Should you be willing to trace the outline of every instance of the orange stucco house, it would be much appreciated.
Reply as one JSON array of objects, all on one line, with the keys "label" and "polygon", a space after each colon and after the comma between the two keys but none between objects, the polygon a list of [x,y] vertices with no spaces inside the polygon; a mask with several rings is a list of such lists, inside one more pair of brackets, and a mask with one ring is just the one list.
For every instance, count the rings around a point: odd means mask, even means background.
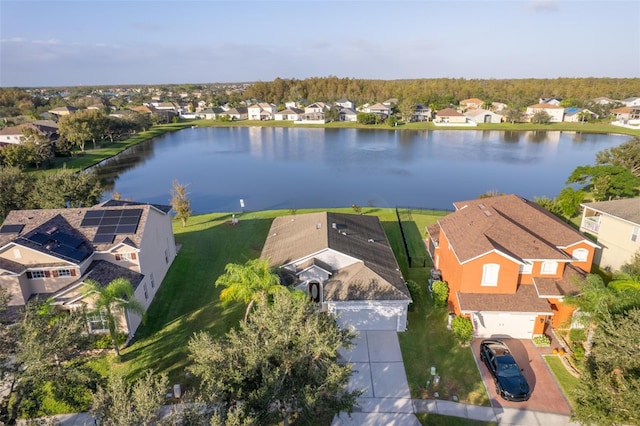
[{"label": "orange stucco house", "polygon": [[544,334],[549,326],[556,328],[568,328],[574,308],[563,302],[564,296],[577,293],[576,280],[583,278],[590,270],[597,245],[535,203],[514,195],[505,195],[454,203],[455,211],[439,220],[437,224],[428,227],[428,247],[436,269],[440,269],[443,280],[447,282],[450,290],[448,303],[452,312],[471,318],[476,337],[497,337],[530,338],[535,334]]}]

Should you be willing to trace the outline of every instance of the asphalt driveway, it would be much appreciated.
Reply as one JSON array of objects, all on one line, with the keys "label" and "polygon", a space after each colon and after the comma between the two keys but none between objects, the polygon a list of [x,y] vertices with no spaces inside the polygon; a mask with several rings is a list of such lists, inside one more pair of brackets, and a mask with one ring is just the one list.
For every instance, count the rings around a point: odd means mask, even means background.
[{"label": "asphalt driveway", "polygon": [[536,348],[530,340],[513,339],[505,338],[503,340],[509,347],[518,365],[523,369],[523,373],[530,385],[532,392],[530,399],[524,402],[512,402],[504,400],[496,393],[494,380],[485,364],[480,360],[479,351],[481,339],[475,339],[472,343],[472,349],[491,402],[492,407],[498,412],[503,408],[513,408],[565,415],[571,415],[571,407],[542,356],[551,352],[550,348]]}]

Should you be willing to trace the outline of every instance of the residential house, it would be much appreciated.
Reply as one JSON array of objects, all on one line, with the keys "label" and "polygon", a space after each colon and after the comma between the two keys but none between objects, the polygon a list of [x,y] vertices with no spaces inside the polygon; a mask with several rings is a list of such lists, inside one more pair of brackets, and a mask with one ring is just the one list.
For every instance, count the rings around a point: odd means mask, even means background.
[{"label": "residential house", "polygon": [[625,122],[632,120],[636,120],[640,119],[640,107],[636,107],[624,106],[625,107],[615,108],[610,111],[615,117],[616,121]]},{"label": "residential house", "polygon": [[292,108],[287,108],[274,114],[274,120],[279,121],[297,121],[301,120],[304,115],[304,110],[294,107],[290,107]]},{"label": "residential house", "polygon": [[275,104],[265,103],[258,103],[252,105],[248,107],[248,120],[274,120],[274,115],[277,111],[277,107]]},{"label": "residential house", "polygon": [[407,310],[411,297],[389,243],[379,220],[374,216],[322,212],[300,215],[282,216],[273,220],[260,257],[268,260],[271,266],[277,268],[284,281],[303,291],[324,310],[337,314],[339,323],[343,326],[352,326],[358,330],[376,330],[405,331],[407,326]]},{"label": "residential house", "polygon": [[248,111],[247,107],[235,107],[237,108],[232,108],[228,110],[218,114],[218,117],[227,117],[231,120],[235,121],[242,120],[246,120],[248,117]]},{"label": "residential house", "polygon": [[26,129],[32,129],[41,135],[45,136],[52,142],[58,139],[58,125],[54,121],[48,120],[38,120],[33,122],[23,124],[15,126],[10,126],[0,130],[0,146],[12,144],[19,144],[23,141],[24,137],[23,131]]},{"label": "residential house", "polygon": [[376,104],[366,107],[365,112],[378,115],[384,120],[385,119],[392,113],[391,108],[383,103],[376,103]]},{"label": "residential house", "polygon": [[331,107],[323,102],[316,102],[309,105],[304,108],[304,115],[302,121],[323,123],[326,122],[325,117],[325,112]]},{"label": "residential house", "polygon": [[628,107],[640,107],[640,97],[629,97],[631,98],[626,98],[620,101],[620,103],[621,103]]},{"label": "residential house", "polygon": [[437,224],[428,227],[428,247],[435,266],[449,286],[448,304],[452,313],[471,317],[476,337],[497,337],[530,338],[535,334],[545,333],[549,324],[555,328],[569,327],[574,308],[564,302],[564,297],[578,293],[575,282],[590,271],[597,245],[535,203],[514,195],[498,196],[454,203],[456,211],[438,220]]},{"label": "residential house", "polygon": [[562,99],[560,98],[555,98],[551,97],[553,98],[539,98],[539,103],[542,104],[548,104],[556,106],[559,106],[562,101]]},{"label": "residential house", "polygon": [[565,109],[564,114],[563,121],[568,122],[583,122],[598,117],[595,113],[587,109],[583,108],[578,108],[573,107]]},{"label": "residential house", "polygon": [[552,104],[546,103],[540,103],[534,105],[528,106],[525,113],[529,120],[538,112],[546,112],[550,118],[550,122],[562,122],[564,117],[564,108]]},{"label": "residential house", "polygon": [[583,212],[580,230],[596,236],[600,249],[596,251],[594,262],[605,270],[617,271],[626,263],[630,263],[634,255],[640,251],[640,198],[625,199],[586,203],[582,204]]},{"label": "residential house", "polygon": [[502,111],[506,110],[508,107],[508,105],[504,103],[498,102],[492,102],[490,108],[493,111],[497,113],[499,113]]},{"label": "residential house", "polygon": [[[145,308],[149,306],[176,255],[176,249],[169,212],[170,206],[111,200],[89,208],[48,209],[34,210],[16,210],[9,213],[0,228],[0,286],[7,289],[10,296],[9,307],[20,307],[34,297],[49,298],[59,310],[84,310],[89,320],[88,328],[89,332],[105,332],[107,328],[104,312],[95,311],[93,296],[83,293],[83,288],[88,279],[104,286],[116,278],[127,277],[134,289],[134,296]],[[119,312],[118,329],[133,336],[142,319],[136,314],[129,312]]]},{"label": "residential house", "polygon": [[432,116],[432,110],[428,106],[421,104],[416,104],[414,112],[410,120],[412,122],[423,122],[430,121]]},{"label": "residential house", "polygon": [[605,97],[598,97],[593,99],[590,101],[594,104],[603,105],[610,105],[614,104],[619,103],[621,102],[619,101]]},{"label": "residential house", "polygon": [[341,108],[339,112],[339,119],[340,121],[353,122],[357,122],[357,112],[354,110],[350,108]]},{"label": "residential house", "polygon": [[355,103],[345,98],[342,98],[335,102],[335,105],[341,108],[341,109],[345,108],[350,109],[355,111],[356,106]]},{"label": "residential house", "polygon": [[57,107],[50,110],[48,112],[58,117],[68,115],[75,113],[78,109],[78,108],[71,106],[60,106],[62,107]]},{"label": "residential house", "polygon": [[198,115],[200,118],[208,120],[215,120],[220,114],[224,112],[224,111],[221,107],[217,107],[215,108],[211,108],[205,109],[199,112]]},{"label": "residential house", "polygon": [[467,119],[464,115],[452,108],[446,108],[436,112],[435,116],[434,123],[461,124],[467,124]]},{"label": "residential house", "polygon": [[500,123],[503,117],[496,113],[489,110],[481,109],[468,109],[463,115],[472,121],[479,124],[486,123]]},{"label": "residential house", "polygon": [[483,100],[476,98],[468,98],[470,99],[465,99],[460,101],[459,103],[459,107],[460,111],[464,113],[466,111],[470,109],[481,109],[483,106],[485,102]]},{"label": "residential house", "polygon": [[390,108],[398,104],[398,99],[396,98],[391,98],[382,102],[382,104]]}]

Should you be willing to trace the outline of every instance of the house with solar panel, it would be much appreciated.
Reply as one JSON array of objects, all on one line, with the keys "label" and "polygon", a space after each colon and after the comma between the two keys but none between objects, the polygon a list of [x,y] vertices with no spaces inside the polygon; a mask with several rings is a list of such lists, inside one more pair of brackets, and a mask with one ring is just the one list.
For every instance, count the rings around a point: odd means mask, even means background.
[{"label": "house with solar panel", "polygon": [[[9,307],[19,308],[35,297],[50,299],[59,310],[80,311],[86,312],[88,332],[96,333],[108,331],[105,314],[94,309],[91,296],[83,292],[83,286],[89,280],[105,285],[117,278],[127,278],[133,286],[134,296],[146,310],[151,303],[176,254],[176,246],[171,223],[170,206],[111,200],[89,208],[50,209],[10,211],[0,229],[0,286],[8,290],[10,296]],[[118,329],[132,337],[141,322],[141,317],[131,312],[121,312]]]}]

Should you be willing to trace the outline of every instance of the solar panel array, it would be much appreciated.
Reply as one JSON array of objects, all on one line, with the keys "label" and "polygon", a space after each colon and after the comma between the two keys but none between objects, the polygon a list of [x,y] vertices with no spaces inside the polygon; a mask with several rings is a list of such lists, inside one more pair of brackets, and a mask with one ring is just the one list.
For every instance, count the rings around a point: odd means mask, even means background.
[{"label": "solar panel array", "polygon": [[80,225],[82,227],[98,227],[93,241],[95,243],[112,243],[116,234],[132,234],[136,233],[143,209],[118,209],[114,210],[91,210],[87,211]]},{"label": "solar panel array", "polygon": [[42,232],[35,232],[23,237],[26,239],[45,248],[47,250],[58,255],[62,256],[77,262],[80,262],[88,256],[89,252],[83,245],[84,241],[77,237],[57,230],[50,234]]},{"label": "solar panel array", "polygon": [[25,225],[23,224],[8,224],[0,227],[0,234],[20,233],[21,232]]}]

